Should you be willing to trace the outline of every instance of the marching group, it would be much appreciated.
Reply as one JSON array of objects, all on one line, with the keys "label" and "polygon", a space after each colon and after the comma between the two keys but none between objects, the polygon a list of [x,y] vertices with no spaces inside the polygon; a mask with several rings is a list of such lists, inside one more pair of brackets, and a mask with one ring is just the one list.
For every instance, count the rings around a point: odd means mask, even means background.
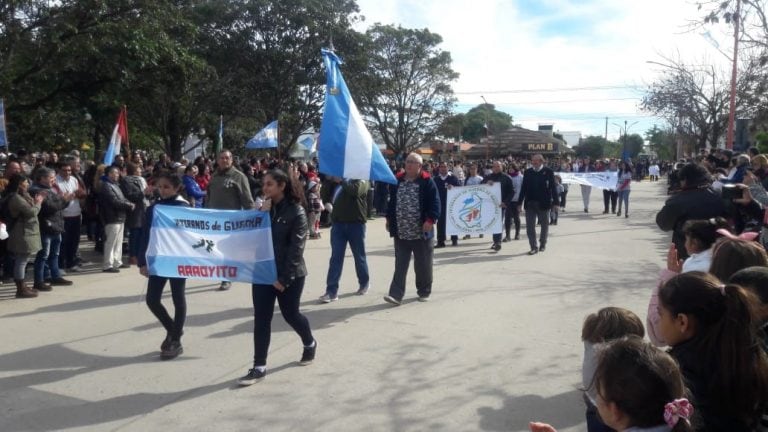
[{"label": "marching group", "polygon": [[[184,352],[181,343],[186,315],[185,279],[149,275],[145,256],[155,205],[177,205],[223,209],[259,209],[270,213],[277,279],[270,285],[253,284],[254,326],[254,365],[237,383],[250,386],[265,377],[274,303],[302,341],[301,365],[312,364],[318,344],[299,306],[307,272],[303,255],[306,240],[321,238],[320,225],[330,225],[331,254],[322,303],[336,302],[347,244],[351,247],[358,283],[356,294],[365,296],[371,285],[365,250],[366,223],[374,210],[386,219],[386,228],[394,241],[395,269],[385,301],[400,306],[406,293],[405,278],[413,257],[417,300],[426,302],[432,294],[433,249],[446,247],[446,198],[449,188],[500,183],[504,230],[493,234],[491,249],[498,251],[504,242],[520,239],[521,215],[523,211],[531,255],[547,251],[548,230],[565,208],[568,186],[562,183],[559,172],[617,171],[617,188],[603,191],[604,212],[629,217],[629,196],[632,181],[642,180],[628,162],[578,160],[547,163],[541,154],[527,160],[511,159],[474,163],[425,163],[417,153],[408,154],[401,166],[393,166],[398,184],[393,185],[319,175],[316,165],[266,159],[246,161],[238,166],[232,153],[223,151],[213,160],[171,162],[166,156],[154,162],[135,151],[128,162],[119,156],[111,166],[91,164],[83,168],[77,154],[39,160],[19,154],[7,159],[0,203],[0,217],[8,230],[3,263],[5,277],[15,279],[18,297],[34,297],[56,285],[71,285],[63,273],[83,271],[79,248],[81,226],[102,253],[101,271],[115,273],[134,264],[149,280],[146,304],[167,331],[161,346],[161,359],[172,359]],[[714,151],[673,167],[651,163],[646,170],[652,181],[669,169],[671,195],[655,219],[662,230],[674,232],[665,269],[651,294],[646,325],[632,312],[618,307],[605,308],[586,318],[582,335],[585,346],[584,371],[586,414],[589,430],[678,431],[766,431],[764,414],[768,408],[767,312],[768,262],[765,251],[768,160],[763,154],[735,155]],[[165,285],[169,282],[175,311],[172,318],[160,300]],[[25,284],[25,267],[34,256],[34,285]],[[589,212],[591,189],[582,186],[584,212]],[[531,431],[549,431],[552,426],[531,422]],[[127,231],[129,261],[123,262],[123,241]],[[450,244],[457,245],[460,238],[453,236]],[[231,287],[225,280],[219,289]],[[652,343],[641,340],[647,333]]]}]

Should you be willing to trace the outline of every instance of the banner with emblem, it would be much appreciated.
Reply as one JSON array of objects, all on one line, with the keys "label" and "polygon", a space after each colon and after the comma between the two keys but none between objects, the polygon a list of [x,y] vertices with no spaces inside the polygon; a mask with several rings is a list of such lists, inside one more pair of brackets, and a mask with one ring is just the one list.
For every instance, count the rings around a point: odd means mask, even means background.
[{"label": "banner with emblem", "polygon": [[563,183],[584,185],[604,189],[615,190],[618,182],[618,172],[593,172],[583,173],[561,172],[557,172],[554,174],[561,177]]},{"label": "banner with emblem", "polygon": [[149,243],[146,256],[149,274],[166,277],[222,280],[271,285],[277,278],[269,213],[253,210],[217,210],[158,205],[154,207],[154,211]]},{"label": "banner with emblem", "polygon": [[446,235],[469,235],[502,233],[503,221],[501,205],[501,190],[499,182],[492,185],[485,184],[472,186],[454,187],[447,191],[446,214]]}]

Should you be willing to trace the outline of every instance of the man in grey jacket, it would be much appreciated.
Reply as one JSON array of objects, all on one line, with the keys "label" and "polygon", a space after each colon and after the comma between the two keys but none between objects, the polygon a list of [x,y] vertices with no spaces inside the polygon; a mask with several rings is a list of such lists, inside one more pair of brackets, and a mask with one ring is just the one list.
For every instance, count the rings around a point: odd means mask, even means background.
[{"label": "man in grey jacket", "polygon": [[[231,151],[224,150],[219,153],[217,161],[217,170],[214,172],[207,189],[207,193],[206,208],[225,210],[231,210],[252,209],[254,206],[254,201],[252,197],[249,183],[247,178],[244,174],[233,167],[233,157]],[[219,290],[228,290],[231,286],[231,282],[227,281],[223,281],[220,286]]]}]

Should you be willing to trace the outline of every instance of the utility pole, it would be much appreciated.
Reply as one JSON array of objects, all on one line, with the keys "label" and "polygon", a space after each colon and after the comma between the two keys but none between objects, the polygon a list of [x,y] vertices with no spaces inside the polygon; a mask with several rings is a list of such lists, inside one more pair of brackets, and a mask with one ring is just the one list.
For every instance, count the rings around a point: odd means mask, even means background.
[{"label": "utility pole", "polygon": [[609,119],[606,115],[605,122],[605,140],[607,145],[608,139],[607,140],[608,129],[608,121]]},{"label": "utility pole", "polygon": [[737,0],[735,16],[733,17],[734,23],[734,47],[732,63],[731,89],[730,100],[729,115],[726,146],[727,149],[733,149],[734,139],[734,126],[735,120],[736,98],[737,63],[738,53],[739,34],[740,20],[741,20],[740,13],[741,0]]}]

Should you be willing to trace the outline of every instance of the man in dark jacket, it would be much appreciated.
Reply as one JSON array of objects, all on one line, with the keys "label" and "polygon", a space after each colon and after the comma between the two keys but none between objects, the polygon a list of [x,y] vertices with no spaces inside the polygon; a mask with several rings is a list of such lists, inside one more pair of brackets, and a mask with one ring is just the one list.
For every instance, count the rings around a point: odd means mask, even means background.
[{"label": "man in dark jacket", "polygon": [[[503,172],[501,161],[494,161],[492,165],[492,172],[490,175],[486,176],[482,183],[491,185],[495,183],[500,183],[501,191],[502,220],[504,220],[505,212],[512,201],[515,193],[512,179],[507,174]],[[501,249],[502,233],[493,233],[493,240],[492,249],[498,251]]]},{"label": "man in dark jacket", "polygon": [[720,195],[710,188],[710,178],[706,169],[700,165],[689,163],[678,170],[678,178],[680,182],[681,191],[668,199],[663,207],[656,216],[656,224],[664,231],[673,231],[672,240],[677,250],[679,259],[686,259],[689,255],[685,248],[685,238],[682,228],[684,223],[689,220],[706,219],[726,215],[726,208]]},{"label": "man in dark jacket", "polygon": [[134,209],[134,204],[127,200],[121,190],[119,184],[120,172],[118,167],[113,165],[107,168],[102,180],[98,198],[99,206],[99,215],[103,224],[106,237],[103,254],[103,271],[109,273],[118,273],[120,268],[128,268],[122,262],[122,248],[124,233],[124,224],[128,212]]},{"label": "man in dark jacket", "polygon": [[[51,291],[52,284],[65,286],[72,285],[72,281],[64,279],[59,268],[59,256],[62,237],[64,230],[64,220],[62,211],[75,196],[71,194],[60,195],[52,188],[55,182],[55,171],[42,165],[34,173],[34,183],[29,190],[30,195],[34,197],[41,194],[44,198],[38,217],[41,235],[42,249],[37,253],[34,264],[34,288],[40,291]],[[46,268],[50,273],[50,286],[45,281]]]},{"label": "man in dark jacket", "polygon": [[417,292],[419,301],[426,302],[431,294],[433,276],[433,225],[440,216],[441,205],[436,186],[429,173],[421,169],[423,161],[420,155],[411,152],[406,159],[405,171],[397,176],[398,183],[390,188],[390,196],[386,223],[390,236],[394,238],[395,254],[395,269],[388,294],[383,298],[386,302],[396,305],[400,305],[405,294],[405,283],[411,257],[413,255]]},{"label": "man in dark jacket", "polygon": [[[518,202],[523,203],[525,211],[527,235],[531,249],[529,255],[545,251],[548,238],[549,214],[553,205],[559,205],[556,183],[554,177],[554,172],[549,168],[544,166],[544,160],[542,154],[535,154],[531,160],[533,166],[524,172],[520,195]],[[541,226],[541,235],[537,246],[536,231],[536,225],[537,219]]]},{"label": "man in dark jacket", "polygon": [[324,195],[323,200],[332,205],[331,216],[332,221],[331,232],[331,255],[328,269],[325,294],[319,298],[321,303],[329,303],[338,299],[339,280],[341,276],[347,244],[349,244],[355,263],[355,268],[358,281],[357,295],[363,295],[368,291],[370,278],[368,268],[365,247],[365,237],[368,207],[367,197],[370,186],[369,182],[364,180],[345,179],[329,176],[330,187],[321,191]]},{"label": "man in dark jacket", "polygon": [[[445,247],[446,236],[447,210],[447,190],[455,186],[460,186],[461,184],[457,177],[450,173],[445,162],[440,162],[438,166],[438,172],[437,176],[433,178],[439,194],[441,205],[441,211],[437,223],[437,243],[436,248],[441,248]],[[451,241],[453,246],[457,245],[458,239],[458,235],[451,235]]]}]

